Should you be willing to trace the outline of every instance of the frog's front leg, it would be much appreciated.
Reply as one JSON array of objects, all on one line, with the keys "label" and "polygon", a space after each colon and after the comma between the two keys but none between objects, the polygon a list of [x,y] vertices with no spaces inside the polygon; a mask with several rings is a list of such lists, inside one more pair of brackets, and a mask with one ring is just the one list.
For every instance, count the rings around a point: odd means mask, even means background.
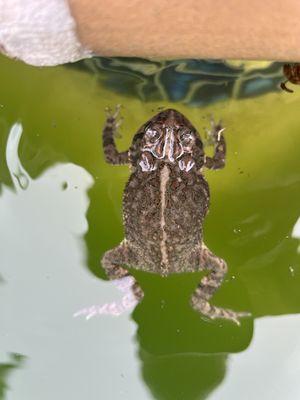
[{"label": "frog's front leg", "polygon": [[226,149],[226,144],[225,139],[223,135],[224,127],[222,127],[221,122],[215,123],[213,119],[211,119],[211,129],[207,131],[209,140],[214,144],[215,148],[213,157],[205,156],[205,160],[204,165],[206,168],[213,169],[219,169],[225,167]]},{"label": "frog's front leg", "polygon": [[220,286],[227,272],[227,266],[224,260],[216,256],[204,245],[203,245],[197,257],[197,261],[199,264],[199,269],[202,270],[206,269],[209,270],[209,274],[202,279],[191,298],[191,304],[194,309],[206,316],[212,319],[217,319],[219,318],[231,320],[240,326],[239,318],[242,317],[250,316],[250,313],[246,312],[238,312],[228,309],[221,308],[211,305],[209,301],[213,295]]},{"label": "frog's front leg", "polygon": [[134,265],[135,263],[133,253],[126,242],[122,242],[120,245],[113,249],[106,252],[102,259],[102,265],[107,275],[110,280],[118,280],[126,277],[130,278],[130,289],[134,296],[136,301],[139,302],[143,297],[143,292],[141,288],[135,279],[129,273],[122,265]]},{"label": "frog's front leg", "polygon": [[107,108],[106,110],[107,114],[107,117],[103,131],[103,135],[102,136],[104,153],[106,161],[111,164],[118,165],[129,164],[128,151],[118,152],[115,142],[115,138],[117,135],[118,129],[121,124],[122,120],[119,116],[120,109],[120,105],[116,107],[114,114],[111,109]]}]

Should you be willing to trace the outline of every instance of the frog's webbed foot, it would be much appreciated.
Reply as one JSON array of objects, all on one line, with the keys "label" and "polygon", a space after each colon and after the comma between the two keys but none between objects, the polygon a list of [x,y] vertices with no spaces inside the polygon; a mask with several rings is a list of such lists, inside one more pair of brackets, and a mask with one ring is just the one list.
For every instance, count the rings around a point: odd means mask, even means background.
[{"label": "frog's webbed foot", "polygon": [[229,320],[235,323],[239,326],[240,324],[239,318],[252,316],[250,312],[236,312],[232,310],[218,307],[212,305],[207,301],[200,298],[195,293],[191,299],[191,304],[194,309],[210,319],[224,319]]},{"label": "frog's webbed foot", "polygon": [[227,272],[227,266],[224,260],[216,256],[206,248],[204,245],[198,256],[199,270],[207,269],[210,271],[207,276],[203,277],[191,298],[191,305],[195,310],[212,319],[217,319],[221,318],[230,320],[234,322],[238,325],[240,325],[239,318],[250,316],[251,314],[247,312],[236,312],[229,309],[225,309],[211,305],[209,301],[213,295],[220,286]]},{"label": "frog's webbed foot", "polygon": [[119,315],[123,313],[127,310],[132,310],[143,298],[144,294],[141,288],[137,282],[122,265],[134,265],[135,261],[132,252],[125,243],[121,243],[120,245],[113,249],[106,252],[102,259],[102,264],[109,279],[113,281],[117,288],[123,292],[124,296],[120,302],[113,302],[100,305],[94,305],[80,310],[74,314],[75,317],[80,316],[84,316],[89,319],[97,315],[109,314],[110,315]]},{"label": "frog's webbed foot", "polygon": [[118,316],[129,310],[133,310],[138,303],[137,297],[133,292],[131,288],[134,283],[134,277],[127,276],[117,280],[113,281],[116,287],[123,293],[124,293],[121,300],[92,305],[83,308],[74,313],[74,317],[84,316],[88,320],[95,316],[100,315],[105,315]]}]

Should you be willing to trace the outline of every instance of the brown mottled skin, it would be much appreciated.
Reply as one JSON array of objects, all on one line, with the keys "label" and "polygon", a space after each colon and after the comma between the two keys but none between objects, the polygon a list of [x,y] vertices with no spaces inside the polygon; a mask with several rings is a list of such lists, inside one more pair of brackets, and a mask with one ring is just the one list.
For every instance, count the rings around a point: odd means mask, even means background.
[{"label": "brown mottled skin", "polygon": [[[208,270],[209,274],[202,279],[191,298],[191,304],[194,309],[212,319],[219,318],[229,319],[239,324],[239,318],[250,314],[212,306],[208,301],[221,284],[227,271],[226,262],[213,254],[204,244],[202,226],[209,207],[209,187],[202,174],[202,168],[219,169],[225,166],[226,145],[221,125],[211,121],[212,128],[208,135],[215,146],[214,157],[205,156],[202,142],[198,133],[191,123],[178,111],[170,109],[160,112],[142,126],[135,135],[130,150],[118,153],[114,139],[119,125],[117,121],[119,110],[118,106],[114,114],[109,111],[103,133],[103,145],[106,162],[113,164],[131,164],[132,173],[126,186],[123,199],[123,212],[125,232],[125,239],[115,248],[105,253],[101,263],[110,279],[117,279],[129,275],[125,265],[138,269],[159,274],[165,276],[172,273],[189,272]],[[143,291],[135,280],[132,288],[138,301],[143,297]]]},{"label": "brown mottled skin", "polygon": [[290,82],[294,84],[300,84],[300,63],[293,63],[291,64],[284,64],[283,68],[283,72],[287,80],[280,85],[282,89],[290,93],[293,93],[293,90],[289,89],[286,85],[287,82]]}]

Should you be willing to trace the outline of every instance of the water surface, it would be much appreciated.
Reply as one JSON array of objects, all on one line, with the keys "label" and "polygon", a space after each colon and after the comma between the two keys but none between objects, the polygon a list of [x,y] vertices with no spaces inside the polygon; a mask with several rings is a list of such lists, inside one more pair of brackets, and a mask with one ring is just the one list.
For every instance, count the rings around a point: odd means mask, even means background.
[{"label": "water surface", "polygon": [[[300,326],[300,267],[299,263],[300,213],[300,134],[300,88],[291,94],[280,91],[278,85],[282,78],[280,63],[258,63],[182,61],[162,62],[121,59],[101,59],[53,68],[34,68],[1,56],[0,61],[0,235],[0,399],[19,400],[108,399],[168,400],[281,399],[294,400],[300,396],[300,343],[298,337]],[[123,239],[121,202],[124,185],[129,175],[128,167],[115,167],[104,163],[101,145],[101,130],[105,119],[104,108],[119,103],[124,105],[122,113],[125,119],[118,144],[121,150],[128,147],[135,131],[161,107],[173,107],[184,113],[203,134],[211,113],[225,124],[228,153],[226,169],[205,173],[211,187],[211,205],[204,232],[206,244],[229,264],[227,279],[212,300],[217,304],[237,310],[249,310],[253,315],[238,327],[227,321],[208,321],[189,308],[188,297],[202,276],[198,274],[177,275],[166,278],[134,271],[145,292],[145,298],[133,312],[128,311],[119,316],[103,315],[86,320],[83,316],[74,318],[73,314],[84,307],[120,301],[124,294],[112,283],[107,281],[100,265],[101,255]]]}]

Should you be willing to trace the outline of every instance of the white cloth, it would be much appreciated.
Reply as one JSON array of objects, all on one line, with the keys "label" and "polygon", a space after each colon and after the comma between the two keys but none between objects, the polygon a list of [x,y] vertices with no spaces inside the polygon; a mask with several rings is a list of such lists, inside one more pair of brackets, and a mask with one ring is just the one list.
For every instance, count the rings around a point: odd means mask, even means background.
[{"label": "white cloth", "polygon": [[10,57],[19,59],[29,64],[39,66],[51,66],[69,62],[73,62],[83,58],[91,57],[92,53],[81,45],[76,34],[76,25],[66,0],[0,0],[0,52],[2,52]]}]

